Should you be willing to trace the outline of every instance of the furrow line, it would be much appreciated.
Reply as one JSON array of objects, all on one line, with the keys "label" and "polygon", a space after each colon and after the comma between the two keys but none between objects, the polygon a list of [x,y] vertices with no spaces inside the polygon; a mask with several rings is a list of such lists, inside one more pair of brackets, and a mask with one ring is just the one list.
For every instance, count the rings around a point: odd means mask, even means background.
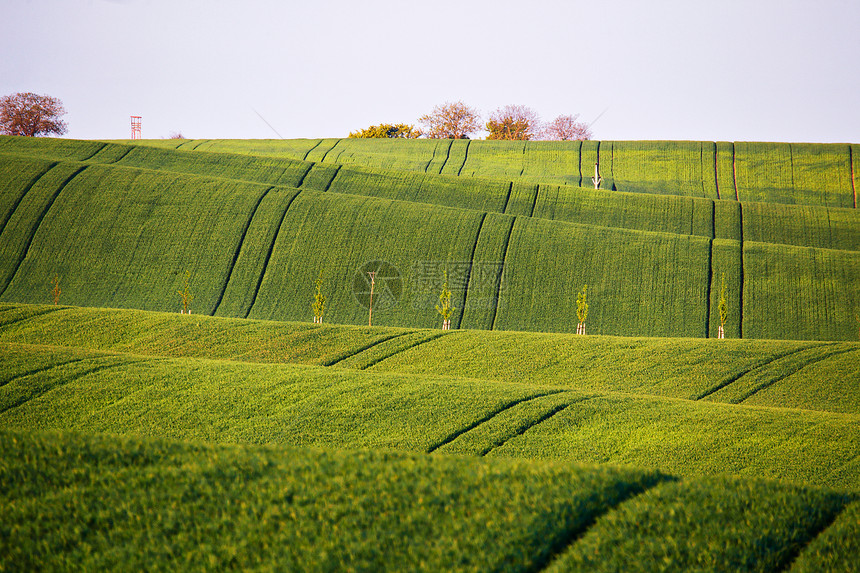
[{"label": "furrow line", "polygon": [[0,235],[1,235],[6,226],[23,200],[33,187],[55,167],[60,163],[56,162],[51,162],[45,171],[33,178],[33,180],[26,186],[25,190],[17,200],[0,226]]},{"label": "furrow line", "polygon": [[536,184],[535,187],[535,192],[534,199],[529,216],[529,217],[533,217],[537,202],[540,189],[540,184]]},{"label": "furrow line", "polygon": [[563,391],[559,390],[535,395],[508,402],[485,416],[463,428],[454,432],[437,444],[430,447],[426,453],[431,453],[444,446],[452,442],[460,436],[476,428],[502,413],[520,404],[530,401],[560,393]]},{"label": "furrow line", "polygon": [[319,141],[306,152],[302,159],[303,161],[307,161],[307,158],[311,152],[315,149],[322,143],[323,139],[320,139]]},{"label": "furrow line", "polygon": [[469,261],[469,265],[466,274],[466,279],[465,281],[466,287],[464,291],[458,319],[456,329],[460,329],[466,308],[466,304],[472,275],[472,269],[475,263],[475,255],[481,232],[487,214],[485,211],[481,216]]},{"label": "furrow line", "polygon": [[714,146],[714,176],[717,198],[719,201],[721,198],[719,182],[718,169],[718,154],[717,145],[715,141]]},{"label": "furrow line", "polygon": [[87,357],[85,358],[79,358],[70,360],[49,366],[34,369],[17,375],[7,380],[0,382],[0,388],[14,382],[17,380],[48,371],[57,368],[84,361],[93,359],[93,357]]},{"label": "furrow line", "polygon": [[312,169],[314,165],[314,163],[310,163],[305,171],[301,176],[299,180],[295,186],[297,188],[301,188],[303,184],[305,179]]},{"label": "furrow line", "polygon": [[192,147],[191,151],[195,151],[201,146],[204,144],[209,142],[211,140],[207,139],[204,139],[197,143]]},{"label": "furrow line", "polygon": [[90,160],[107,146],[107,143],[101,143],[101,146],[96,149],[95,151],[85,158],[78,160],[81,162],[89,161]]},{"label": "furrow line", "polygon": [[301,193],[300,190],[289,200],[281,217],[279,225],[274,235],[268,250],[257,281],[251,303],[247,311],[244,316],[244,318],[248,318],[257,299],[262,282],[280,232],[289,209],[295,200]]},{"label": "furrow line", "polygon": [[849,157],[851,176],[851,185],[853,194],[854,208],[857,209],[857,194],[855,180],[855,175],[853,157],[853,147],[849,144],[848,148],[849,150]]},{"label": "furrow line", "polygon": [[269,186],[261,195],[258,199],[252,211],[245,224],[239,241],[238,242],[231,261],[222,287],[211,314],[213,317],[220,306],[229,283],[240,253],[247,235],[248,231],[262,201],[275,186]]},{"label": "furrow line", "polygon": [[513,217],[510,228],[505,241],[503,253],[502,267],[496,282],[495,289],[495,294],[492,319],[490,323],[491,326],[490,330],[495,330],[495,326],[499,304],[500,303],[502,283],[504,277],[506,261],[513,229],[516,221],[516,217]]},{"label": "furrow line", "polygon": [[527,143],[525,140],[523,143],[522,156],[523,154],[521,171],[519,175],[520,179],[522,177],[524,173],[525,163],[526,147]]},{"label": "furrow line", "polygon": [[361,367],[360,370],[365,370],[370,368],[389,358],[413,349],[421,345],[448,335],[463,331],[446,331],[444,332],[438,333],[431,335],[408,346],[394,351],[389,354],[379,358]]},{"label": "furrow line", "polygon": [[735,200],[739,202],[739,195],[737,182],[736,171],[736,163],[735,144],[736,143],[732,142],[732,160],[733,178],[733,182],[735,194]]},{"label": "furrow line", "polygon": [[513,181],[511,181],[509,185],[504,205],[502,211],[502,213],[506,213],[507,208],[509,203],[512,192]]},{"label": "furrow line", "polygon": [[324,189],[323,188],[323,192],[328,192],[334,180],[337,176],[339,172],[342,167],[342,165],[338,164],[332,177],[331,178],[327,183]]},{"label": "furrow line", "polygon": [[454,139],[450,139],[448,143],[448,147],[446,152],[446,156],[440,167],[439,172],[441,175],[447,162],[450,156],[450,151],[453,144]]},{"label": "furrow line", "polygon": [[858,351],[858,349],[852,348],[847,349],[842,349],[834,351],[819,357],[815,357],[809,361],[799,366],[791,372],[780,376],[755,388],[747,393],[739,399],[732,401],[733,404],[740,404],[760,391],[766,389],[783,380],[795,374],[805,368],[814,364],[841,354]]},{"label": "furrow line", "polygon": [[464,151],[464,157],[463,162],[458,170],[457,175],[459,177],[463,169],[464,168],[468,158],[468,153],[471,142],[471,140],[470,140],[468,141],[467,142],[466,148]]},{"label": "furrow line", "polygon": [[328,154],[339,144],[341,140],[339,139],[335,141],[335,142],[330,149],[327,150],[320,160],[319,163],[323,163],[325,160]]},{"label": "furrow line", "polygon": [[583,143],[580,139],[579,143],[578,154],[578,175],[579,179],[578,186],[581,187],[582,185],[582,168],[581,170],[582,164],[582,151]]},{"label": "furrow line", "polygon": [[743,339],[744,299],[745,258],[744,255],[744,233],[743,210],[743,204],[738,201],[740,245],[739,250],[740,258],[739,281],[739,316],[738,320],[739,338]]},{"label": "furrow line", "polygon": [[135,146],[129,146],[128,148],[122,155],[107,164],[113,165],[118,163],[122,160],[135,149]]},{"label": "furrow line", "polygon": [[377,345],[390,340],[407,335],[410,332],[405,332],[387,336],[371,342],[358,348],[353,351],[349,351],[323,363],[322,366],[333,366],[345,360],[353,357]]},{"label": "furrow line", "polygon": [[19,271],[21,266],[27,255],[34,239],[46,215],[53,205],[60,194],[73,179],[90,166],[84,165],[75,171],[60,184],[36,219],[21,255],[15,265],[15,269],[7,283],[0,292],[1,297],[13,282]]},{"label": "furrow line", "polygon": [[431,158],[427,163],[425,166],[424,173],[426,174],[428,171],[430,164],[432,164],[433,160],[435,159],[436,153],[438,146],[438,141],[437,143],[433,148],[433,152]]},{"label": "furrow line", "polygon": [[692,398],[694,400],[701,400],[737,381],[746,375],[756,370],[758,370],[772,363],[797,353],[828,345],[826,344],[821,344],[814,346],[806,346],[783,353],[771,358],[766,358],[755,363],[745,370],[721,382],[697,396]]},{"label": "furrow line", "polygon": [[713,246],[714,238],[709,238],[708,263],[707,261],[708,269],[707,278],[706,301],[705,330],[705,338],[710,338],[710,325],[711,303],[712,292],[713,272]]},{"label": "furrow line", "polygon": [[69,310],[69,307],[60,307],[56,306],[47,309],[43,312],[18,318],[9,322],[4,323],[0,324],[0,331],[8,327],[25,321],[34,318],[39,317],[55,312],[63,310]]},{"label": "furrow line", "polygon": [[[21,406],[40,397],[61,386],[65,386],[88,375],[110,369],[129,365],[146,361],[147,360],[132,360],[111,364],[96,366],[88,370],[76,374],[64,380],[56,386],[50,388],[16,403],[11,404],[0,410],[1,415],[13,409]],[[77,362],[96,359],[93,357],[78,360]]]},{"label": "furrow line", "polygon": [[630,501],[667,482],[676,482],[678,478],[660,475],[656,476],[653,483],[643,484],[638,484],[621,494],[614,502],[610,503],[586,522],[581,525],[559,532],[560,538],[554,542],[550,552],[543,558],[535,562],[533,566],[526,570],[529,573],[538,573],[550,567],[554,561],[579,540],[596,524],[599,519],[613,511],[617,510],[621,505]]},{"label": "furrow line", "polygon": [[851,502],[846,496],[839,508],[823,519],[819,526],[809,531],[807,538],[792,548],[788,553],[782,563],[773,570],[778,573],[791,570],[792,566],[804,549],[809,545],[835,523],[839,516],[844,512]]},{"label": "furrow line", "polygon": [[562,411],[570,407],[575,404],[583,402],[591,398],[586,398],[571,403],[558,405],[542,416],[533,422],[520,427],[513,433],[502,440],[478,453],[479,456],[485,456],[495,449],[503,446],[512,439],[523,435],[529,430],[546,421]]}]

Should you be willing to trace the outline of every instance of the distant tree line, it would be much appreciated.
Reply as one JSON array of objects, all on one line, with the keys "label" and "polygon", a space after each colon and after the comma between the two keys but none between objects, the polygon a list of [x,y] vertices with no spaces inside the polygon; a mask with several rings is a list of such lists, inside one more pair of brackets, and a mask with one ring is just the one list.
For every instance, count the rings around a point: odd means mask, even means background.
[{"label": "distant tree line", "polygon": [[431,112],[420,117],[418,121],[422,125],[423,131],[410,124],[382,124],[350,133],[349,137],[374,138],[411,138],[424,137],[431,138],[468,139],[482,128],[488,132],[487,140],[544,140],[548,141],[587,140],[591,139],[592,133],[588,125],[583,122],[578,121],[579,115],[561,115],[547,123],[543,122],[537,112],[527,106],[519,105],[507,105],[491,112],[487,121],[482,124],[480,112],[460,101],[436,105]]}]

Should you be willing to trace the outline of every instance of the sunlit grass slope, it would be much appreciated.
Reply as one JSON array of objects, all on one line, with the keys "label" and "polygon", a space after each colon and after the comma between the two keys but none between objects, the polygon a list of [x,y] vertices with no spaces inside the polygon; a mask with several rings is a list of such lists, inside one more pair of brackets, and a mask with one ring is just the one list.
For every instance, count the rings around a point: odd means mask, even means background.
[{"label": "sunlit grass slope", "polygon": [[847,568],[857,557],[856,500],[832,491],[756,481],[717,479],[681,479],[639,470],[499,460],[489,461],[395,453],[190,444],[170,441],[60,433],[25,433],[3,431],[0,443],[0,512],[4,543],[0,566],[29,569],[80,568],[87,569],[148,568],[211,570],[261,568],[306,570],[528,571],[549,566],[551,570],[614,570],[615,566],[648,570],[657,561],[685,570],[698,567],[750,571],[795,565],[795,571]]},{"label": "sunlit grass slope", "polygon": [[[517,333],[418,331],[237,320],[127,311],[42,307],[3,307],[0,311],[0,352],[3,356],[0,425],[8,428],[67,429],[212,441],[341,447],[382,447],[416,451],[622,464],[688,475],[739,474],[852,489],[857,487],[857,344],[639,339]],[[804,376],[811,365],[819,369],[816,376]]]},{"label": "sunlit grass slope", "polygon": [[0,304],[0,342],[49,347],[70,347],[142,356],[189,357],[271,364],[286,363],[324,366],[329,365],[380,372],[445,376],[517,383],[591,392],[623,392],[685,399],[753,403],[763,406],[799,408],[860,415],[860,342],[759,341],[608,337],[524,332],[454,331],[354,326],[234,319],[144,311]]}]

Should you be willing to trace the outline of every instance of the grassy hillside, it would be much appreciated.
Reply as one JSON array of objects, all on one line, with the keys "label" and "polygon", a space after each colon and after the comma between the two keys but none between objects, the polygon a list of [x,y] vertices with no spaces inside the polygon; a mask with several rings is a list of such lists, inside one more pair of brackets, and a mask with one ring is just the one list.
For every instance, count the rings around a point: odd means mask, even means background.
[{"label": "grassy hillside", "polygon": [[[856,490],[858,432],[857,344],[639,339],[522,333],[420,331],[238,320],[131,311],[9,306],[0,308],[0,353],[3,357],[0,391],[0,425],[8,428],[69,429],[217,442],[271,443],[347,448],[363,447],[629,465],[684,475],[738,474]],[[810,374],[809,366],[831,374],[827,377]]]},{"label": "grassy hillside", "polygon": [[[436,324],[435,301],[444,270],[455,276],[456,327],[566,332],[577,328],[571,302],[583,284],[591,285],[591,333],[648,336],[713,336],[716,331],[717,281],[727,276],[732,318],[726,326],[730,336],[846,340],[856,338],[858,217],[855,209],[778,205],[636,193],[617,193],[560,186],[401,171],[379,171],[285,159],[198,151],[213,146],[182,144],[184,151],[106,143],[0,138],[0,170],[4,175],[2,243],[2,301],[45,302],[51,278],[61,275],[65,301],[80,305],[175,309],[186,272],[190,272],[195,312],[242,317],[306,319],[314,279],[322,272],[330,295],[330,321],[358,324],[365,321],[367,290],[361,283],[366,264],[382,260],[395,275],[383,284],[390,308],[377,308],[377,324],[427,328]],[[352,142],[331,140],[307,150],[303,157],[315,156],[325,146],[350,148]],[[810,309],[790,321],[778,320],[796,309]],[[798,260],[809,260],[799,274],[794,272]]]},{"label": "grassy hillside", "polygon": [[[310,449],[193,444],[135,438],[95,437],[70,433],[1,432],[0,494],[4,548],[0,566],[31,569],[80,567],[85,569],[154,568],[209,570],[260,568],[323,570],[387,570],[530,571],[548,566],[555,570],[611,569],[618,564],[665,562],[683,570],[698,567],[755,571],[794,564],[793,571],[846,567],[856,559],[856,500],[828,490],[786,486],[769,482],[716,479],[676,479],[652,472],[589,466],[441,457],[367,451],[335,452]],[[644,518],[649,530],[646,543],[631,544]],[[722,515],[720,521],[702,520],[701,516]]]},{"label": "grassy hillside", "polygon": [[[402,142],[353,139],[338,140],[270,141],[223,140],[186,143],[183,148],[211,151],[298,158],[375,168],[430,172],[449,172],[468,177],[486,177],[591,187],[595,162],[599,165],[602,188],[609,190],[667,194],[709,198],[840,207],[855,207],[851,167],[852,153],[848,144],[749,143],[650,141],[524,142],[423,140]],[[327,153],[311,157],[303,150],[315,144]],[[434,159],[443,155],[447,158],[441,171],[430,170],[439,162]]]},{"label": "grassy hillside", "polygon": [[[538,570],[637,570],[842,571],[858,561],[860,469],[860,322],[860,218],[856,209],[855,146],[708,142],[546,142],[309,140],[94,142],[0,136],[0,570],[69,569]],[[435,307],[445,278],[453,291],[453,330],[442,331]],[[575,336],[577,292],[588,284],[588,336]],[[309,323],[316,278],[327,298],[325,324]],[[723,298],[728,305],[727,340],[715,340]],[[186,285],[192,296],[190,316],[177,314]],[[49,305],[56,276],[61,305]],[[590,182],[596,164],[603,179],[598,190]],[[374,327],[366,326],[372,287]]]}]

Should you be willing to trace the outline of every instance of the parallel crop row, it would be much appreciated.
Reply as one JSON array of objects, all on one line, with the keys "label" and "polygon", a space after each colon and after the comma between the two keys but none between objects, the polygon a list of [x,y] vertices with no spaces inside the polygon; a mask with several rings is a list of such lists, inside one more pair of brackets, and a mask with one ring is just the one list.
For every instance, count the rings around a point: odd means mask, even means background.
[{"label": "parallel crop row", "polygon": [[[809,144],[649,141],[526,142],[470,141],[465,161],[454,170],[447,168],[441,172],[472,176],[591,187],[595,164],[599,165],[602,189],[680,195],[705,198],[854,208],[856,184],[852,177],[852,160],[857,150],[846,144]],[[437,164],[438,155],[446,155],[451,142],[432,140],[392,141],[348,139],[337,142],[340,153],[324,160],[374,168],[438,172],[427,167]],[[261,143],[226,140],[205,144],[199,149],[304,158],[296,141]],[[465,149],[466,142],[455,141],[449,151],[460,145]]]}]

